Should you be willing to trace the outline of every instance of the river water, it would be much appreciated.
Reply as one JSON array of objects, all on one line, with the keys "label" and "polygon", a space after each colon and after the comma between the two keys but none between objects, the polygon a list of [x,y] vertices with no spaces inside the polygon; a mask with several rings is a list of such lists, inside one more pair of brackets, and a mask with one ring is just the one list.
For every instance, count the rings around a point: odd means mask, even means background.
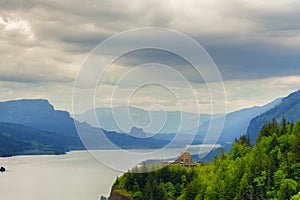
[{"label": "river water", "polygon": [[[72,151],[65,155],[18,156],[6,158],[0,158],[0,166],[4,166],[6,168],[6,172],[0,174],[0,199],[3,200],[64,200],[98,200],[101,195],[108,196],[112,185],[117,176],[121,176],[124,172],[115,170],[103,165],[96,159],[91,156],[89,152],[85,151]],[[139,162],[149,158],[142,154],[139,158],[134,160],[129,160],[121,156],[118,158],[114,157],[117,155],[115,151],[107,151],[97,151],[97,153],[103,155],[107,158],[111,157],[112,163],[117,163],[124,168],[131,168]],[[173,156],[172,154],[163,156],[164,157]]]},{"label": "river water", "polygon": [[[154,158],[152,154],[145,153],[146,150],[135,150],[131,159],[121,152],[112,150],[94,151],[91,153],[87,151],[72,151],[65,155],[49,155],[27,156],[18,156],[6,158],[0,158],[0,166],[6,167],[6,172],[0,174],[0,200],[89,200],[99,200],[100,195],[108,196],[112,185],[117,176],[121,175],[126,171],[142,161],[149,159],[162,159],[176,157],[180,150],[171,149],[163,153],[158,153]],[[94,159],[95,155],[100,155],[101,161]],[[100,163],[111,165],[112,169]]]}]

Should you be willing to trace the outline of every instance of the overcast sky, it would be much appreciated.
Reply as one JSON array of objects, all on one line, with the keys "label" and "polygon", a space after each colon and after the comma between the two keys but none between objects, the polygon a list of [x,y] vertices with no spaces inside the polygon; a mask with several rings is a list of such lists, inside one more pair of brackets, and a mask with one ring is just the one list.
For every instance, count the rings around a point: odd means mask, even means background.
[{"label": "overcast sky", "polygon": [[[67,0],[39,1],[31,0],[21,1],[1,0],[0,5],[0,101],[27,98],[46,98],[58,109],[72,111],[72,90],[74,81],[83,61],[95,46],[110,36],[129,29],[153,26],[173,29],[184,33],[196,40],[206,49],[217,65],[224,80],[227,98],[227,112],[256,105],[263,105],[276,98],[287,95],[300,88],[300,0],[275,0],[271,1],[251,0],[229,0],[213,1],[205,0],[185,1],[125,0],[119,1],[99,0],[76,1]],[[186,68],[187,64],[164,52],[151,52],[146,51],[130,55],[114,63],[103,83],[101,91],[97,101],[97,106],[110,106],[109,92],[112,88],[110,80],[116,81],[126,68],[155,61],[165,64]],[[161,94],[168,94],[163,88],[157,88],[153,86],[142,92],[138,93],[133,99],[134,105],[146,108],[151,104],[163,104],[168,109],[176,109],[176,102],[171,99],[175,96],[167,97]],[[203,112],[207,112],[205,105],[209,103],[209,98],[204,95],[200,94],[199,102],[203,107]],[[198,89],[199,94],[206,86],[199,82],[194,84]],[[141,75],[135,79],[144,79]],[[193,79],[187,73],[187,78]]]}]

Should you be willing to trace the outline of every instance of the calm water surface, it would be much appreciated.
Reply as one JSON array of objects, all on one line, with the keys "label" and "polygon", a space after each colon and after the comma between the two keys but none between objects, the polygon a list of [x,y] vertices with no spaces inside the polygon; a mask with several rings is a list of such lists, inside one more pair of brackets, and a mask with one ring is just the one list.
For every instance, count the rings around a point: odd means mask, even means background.
[{"label": "calm water surface", "polygon": [[[65,155],[35,156],[19,156],[7,158],[0,158],[0,166],[4,166],[8,171],[0,174],[0,200],[86,200],[98,200],[101,195],[108,196],[112,185],[117,176],[123,175],[123,172],[114,170],[105,166],[95,159],[86,151],[74,151]],[[140,162],[147,159],[151,159],[153,157],[142,154],[137,157],[129,159],[114,151],[105,150],[107,151],[96,151],[96,154],[100,155],[108,161],[114,166],[118,166],[122,169],[129,169],[136,165]],[[169,154],[159,155],[158,158],[168,158],[177,154],[171,150]]]},{"label": "calm water surface", "polygon": [[[0,174],[0,200],[99,200],[100,195],[108,196],[112,185],[117,176],[123,175],[122,171],[114,170],[105,166],[91,156],[89,152],[85,151],[74,151],[65,155],[35,156],[19,156],[7,158],[0,158],[0,166],[4,166],[7,171]],[[159,159],[176,157],[180,151],[171,149],[162,154],[158,154],[154,157],[145,153],[145,150],[132,150],[135,152],[139,152],[138,156],[134,156],[131,158],[126,157],[119,151],[115,150],[93,151],[93,155],[98,155],[110,165],[122,170],[126,171],[141,162],[148,159]]]},{"label": "calm water surface", "polygon": [[105,167],[92,158],[88,152],[84,151],[78,152],[71,152],[66,155],[52,156],[20,156],[0,159],[0,165],[5,167],[7,171],[0,174],[0,199],[3,200],[82,200],[98,200],[101,195],[108,195],[110,191],[110,188],[117,175],[123,174],[121,173]]}]

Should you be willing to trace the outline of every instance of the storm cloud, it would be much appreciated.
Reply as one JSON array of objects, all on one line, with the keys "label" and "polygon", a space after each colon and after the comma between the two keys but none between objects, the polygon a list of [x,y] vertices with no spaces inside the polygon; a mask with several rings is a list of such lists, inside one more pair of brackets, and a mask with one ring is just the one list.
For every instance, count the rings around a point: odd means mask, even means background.
[{"label": "storm cloud", "polygon": [[[112,35],[130,29],[149,26],[168,28],[183,32],[197,41],[204,47],[216,63],[227,86],[229,100],[232,104],[237,99],[244,103],[247,97],[240,94],[232,83],[237,82],[241,83],[240,90],[248,90],[251,84],[256,89],[257,101],[253,99],[247,103],[238,105],[242,107],[265,103],[272,98],[294,90],[300,74],[300,56],[300,2],[295,0],[256,1],[244,0],[200,1],[131,1],[126,1],[113,2],[108,0],[66,1],[9,0],[0,2],[0,79],[1,85],[13,85],[20,84],[20,86],[10,90],[14,92],[14,96],[0,95],[0,99],[36,97],[37,93],[33,88],[46,88],[49,94],[42,96],[56,102],[58,107],[70,110],[70,102],[72,90],[72,85],[83,61],[92,49],[98,44]],[[170,54],[158,52],[140,52],[119,60],[116,64],[122,72],[122,67],[131,67],[141,64],[155,62],[184,68],[189,67],[187,63]],[[258,80],[267,88],[271,86],[266,82],[275,81],[272,86],[277,88],[276,92],[270,93],[268,98],[263,99],[263,88],[260,90],[256,88]],[[289,79],[293,79],[293,86],[283,89],[279,81]],[[60,88],[64,88],[65,99],[59,98]],[[194,81],[193,73],[186,73],[187,78]],[[8,94],[7,87],[2,87],[3,91]],[[233,107],[229,110],[238,109]]]}]

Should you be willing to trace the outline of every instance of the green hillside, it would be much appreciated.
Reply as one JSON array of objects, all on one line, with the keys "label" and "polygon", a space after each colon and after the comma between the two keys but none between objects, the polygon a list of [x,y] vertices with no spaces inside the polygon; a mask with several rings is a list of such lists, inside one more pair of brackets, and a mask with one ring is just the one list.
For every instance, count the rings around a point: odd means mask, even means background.
[{"label": "green hillside", "polygon": [[253,146],[250,146],[249,139],[244,136],[234,142],[231,152],[226,153],[223,151],[221,156],[215,158],[213,162],[191,168],[186,168],[179,165],[172,165],[150,173],[125,173],[122,177],[118,178],[114,184],[110,200],[115,200],[121,196],[124,199],[147,200],[174,199],[190,200],[197,199],[214,200],[221,199],[225,200],[258,199],[289,200],[287,199],[300,200],[300,119],[295,125],[286,123],[285,120],[278,125],[277,121],[273,120],[272,122],[264,125],[256,142]]},{"label": "green hillside", "polygon": [[84,148],[79,138],[74,136],[68,136],[49,132],[17,124],[8,123],[0,122],[0,157],[19,155],[47,154],[63,154],[71,150],[82,149]]}]

